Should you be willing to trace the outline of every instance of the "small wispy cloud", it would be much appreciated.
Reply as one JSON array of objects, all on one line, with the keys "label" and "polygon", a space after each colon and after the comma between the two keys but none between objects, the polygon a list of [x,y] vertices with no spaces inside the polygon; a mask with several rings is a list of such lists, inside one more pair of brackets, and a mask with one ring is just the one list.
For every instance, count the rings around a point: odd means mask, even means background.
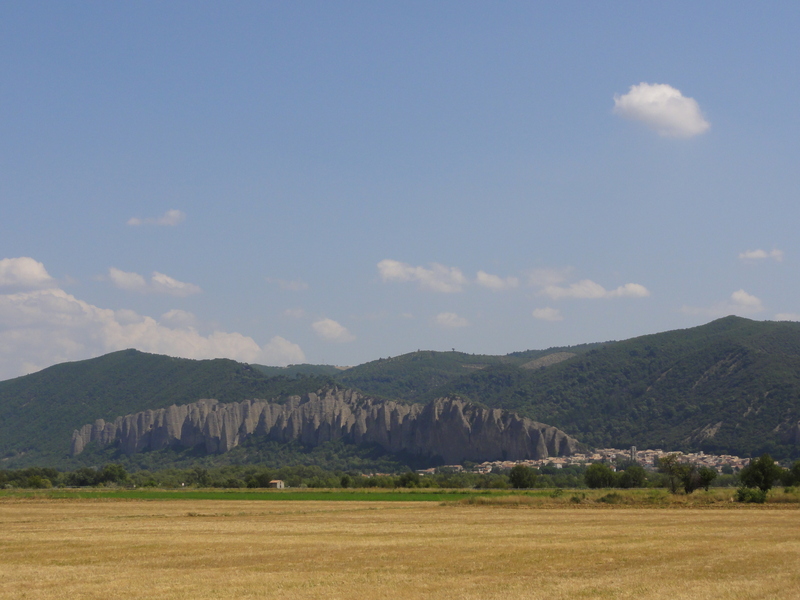
[{"label": "small wispy cloud", "polygon": [[541,292],[555,301],[564,298],[592,299],[607,298],[619,298],[624,297],[639,298],[648,297],[650,293],[645,286],[635,283],[627,283],[613,290],[607,290],[602,286],[591,280],[585,279],[570,285],[566,287],[554,285],[546,286]]},{"label": "small wispy cloud", "polygon": [[282,290],[289,291],[302,291],[306,290],[310,287],[307,283],[300,280],[286,280],[274,278],[266,278],[267,283],[274,285]]},{"label": "small wispy cloud", "polygon": [[763,310],[763,305],[761,300],[755,296],[748,293],[742,289],[732,293],[731,300],[734,306],[747,309],[755,312],[759,312]]},{"label": "small wispy cloud", "polygon": [[436,324],[442,327],[449,328],[461,328],[469,326],[469,323],[467,319],[459,316],[455,313],[449,312],[443,312],[436,315],[435,320]]},{"label": "small wispy cloud", "polygon": [[351,342],[356,339],[354,335],[350,333],[347,329],[335,320],[328,318],[323,318],[313,323],[312,327],[319,337],[328,341],[342,343]]},{"label": "small wispy cloud", "polygon": [[573,270],[570,266],[563,268],[538,268],[528,273],[528,285],[535,287],[544,287],[556,285],[565,281]]},{"label": "small wispy cloud", "polygon": [[533,317],[540,320],[551,322],[563,321],[563,317],[558,309],[548,307],[541,308],[535,309],[532,312]]},{"label": "small wispy cloud", "polygon": [[132,226],[150,225],[163,226],[176,226],[185,220],[186,215],[183,211],[175,209],[171,209],[159,217],[147,218],[132,217],[127,221],[127,225]]},{"label": "small wispy cloud", "polygon": [[754,250],[748,250],[739,254],[739,259],[743,261],[748,261],[753,262],[767,259],[771,259],[780,262],[783,260],[784,252],[778,249],[774,249],[768,252],[762,249],[758,249]]},{"label": "small wispy cloud", "polygon": [[499,291],[516,288],[519,284],[519,279],[515,277],[509,277],[503,278],[499,276],[487,273],[483,271],[478,271],[476,279],[476,283],[481,286],[492,290]]},{"label": "small wispy cloud", "polygon": [[707,308],[686,306],[682,307],[681,312],[692,315],[704,315],[713,317],[731,315],[729,314],[746,315],[762,312],[764,308],[762,301],[757,297],[748,293],[745,290],[741,289],[732,293],[728,301],[718,303],[711,307]]},{"label": "small wispy cloud", "polygon": [[706,132],[711,126],[703,116],[697,102],[692,98],[683,96],[679,90],[667,84],[651,84],[642,82],[638,85],[633,85],[627,94],[614,96],[614,113],[628,119],[640,121],[663,137],[689,138]]},{"label": "small wispy cloud", "polygon": [[202,292],[200,287],[194,284],[182,282],[160,272],[154,272],[148,282],[140,273],[128,272],[112,267],[108,271],[108,277],[117,288],[132,292],[162,294],[180,297],[184,297]]},{"label": "small wispy cloud", "polygon": [[159,320],[159,323],[168,327],[189,329],[195,327],[197,320],[194,314],[190,312],[178,309],[173,309],[163,314]]},{"label": "small wispy cloud", "polygon": [[302,308],[289,308],[283,311],[284,316],[295,319],[303,319],[306,315],[306,311]]},{"label": "small wispy cloud", "polygon": [[443,293],[449,293],[460,292],[469,281],[457,267],[449,267],[436,263],[432,263],[429,268],[414,266],[391,259],[386,259],[379,262],[377,266],[380,275],[383,281],[416,282],[421,288]]},{"label": "small wispy cloud", "polygon": [[796,313],[779,313],[775,315],[774,320],[779,321],[800,321],[800,314]]}]

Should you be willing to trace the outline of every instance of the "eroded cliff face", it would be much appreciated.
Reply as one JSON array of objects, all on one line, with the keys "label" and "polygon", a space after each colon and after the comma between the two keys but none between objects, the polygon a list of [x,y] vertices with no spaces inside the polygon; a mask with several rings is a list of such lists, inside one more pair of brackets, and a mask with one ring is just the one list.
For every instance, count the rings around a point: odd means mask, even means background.
[{"label": "eroded cliff face", "polygon": [[284,405],[259,399],[221,405],[215,400],[200,400],[190,404],[154,410],[118,417],[112,423],[99,420],[74,431],[72,439],[72,455],[79,454],[91,441],[103,446],[118,443],[126,454],[169,447],[193,447],[202,444],[208,453],[225,453],[250,435],[264,436],[272,440],[288,442],[295,440],[313,446],[336,440],[357,444],[374,442],[388,451],[440,458],[450,464],[470,461],[539,459],[554,456],[566,456],[579,451],[579,442],[558,429],[500,409],[485,409],[456,398],[440,398],[428,404],[404,404],[364,397],[352,390],[329,389],[302,397],[293,396]]}]

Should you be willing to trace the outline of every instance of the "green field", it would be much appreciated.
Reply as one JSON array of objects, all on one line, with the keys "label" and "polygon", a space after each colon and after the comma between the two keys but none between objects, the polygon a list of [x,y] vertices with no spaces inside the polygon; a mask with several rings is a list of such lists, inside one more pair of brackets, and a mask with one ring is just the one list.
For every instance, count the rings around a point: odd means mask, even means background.
[{"label": "green field", "polygon": [[427,490],[354,490],[248,490],[232,489],[222,490],[216,489],[200,490],[126,489],[57,489],[53,490],[12,490],[0,491],[0,498],[51,499],[119,499],[142,500],[237,500],[260,501],[379,501],[383,502],[400,501],[420,501],[429,502],[454,501],[469,497],[490,495],[490,492],[480,492],[473,490],[444,490],[432,492]]},{"label": "green field", "polygon": [[[432,489],[399,488],[390,490],[380,488],[356,489],[286,489],[282,490],[244,489],[76,488],[54,488],[46,490],[0,490],[0,500],[63,500],[76,499],[137,500],[166,500],[199,501],[204,500],[306,502],[310,501],[331,502],[430,502],[509,506],[515,505],[548,508],[586,506],[605,507],[609,506],[630,507],[702,507],[711,506],[732,508],[749,506],[732,501],[737,490],[730,488],[712,488],[708,491],[698,491],[690,495],[669,493],[663,488],[578,490],[549,489],[519,490]],[[800,488],[776,488],[770,492],[764,507],[777,506],[800,507]]]}]

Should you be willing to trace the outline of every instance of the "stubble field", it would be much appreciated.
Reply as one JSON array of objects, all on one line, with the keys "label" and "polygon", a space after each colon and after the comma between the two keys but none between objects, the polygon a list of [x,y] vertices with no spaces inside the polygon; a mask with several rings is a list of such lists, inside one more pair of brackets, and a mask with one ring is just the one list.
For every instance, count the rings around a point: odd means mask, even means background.
[{"label": "stubble field", "polygon": [[373,598],[378,599],[657,598],[730,599],[795,597],[800,586],[800,511],[792,507],[726,509],[598,508],[541,508],[420,502],[344,502],[173,500],[66,500],[5,498],[0,504],[0,598],[78,598],[241,599],[273,597],[299,599]]}]

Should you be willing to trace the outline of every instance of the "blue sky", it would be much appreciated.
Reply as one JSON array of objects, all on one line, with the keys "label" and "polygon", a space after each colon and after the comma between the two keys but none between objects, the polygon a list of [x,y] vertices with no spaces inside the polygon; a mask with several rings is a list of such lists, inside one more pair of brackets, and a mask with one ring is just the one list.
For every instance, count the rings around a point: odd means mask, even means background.
[{"label": "blue sky", "polygon": [[548,3],[406,2],[204,3],[2,2],[0,14],[0,379],[125,348],[196,358],[220,356],[268,364],[307,362],[349,365],[421,349],[495,353],[616,339],[697,325],[731,313],[757,319],[800,319],[797,228],[799,167],[800,9],[795,3]]}]

